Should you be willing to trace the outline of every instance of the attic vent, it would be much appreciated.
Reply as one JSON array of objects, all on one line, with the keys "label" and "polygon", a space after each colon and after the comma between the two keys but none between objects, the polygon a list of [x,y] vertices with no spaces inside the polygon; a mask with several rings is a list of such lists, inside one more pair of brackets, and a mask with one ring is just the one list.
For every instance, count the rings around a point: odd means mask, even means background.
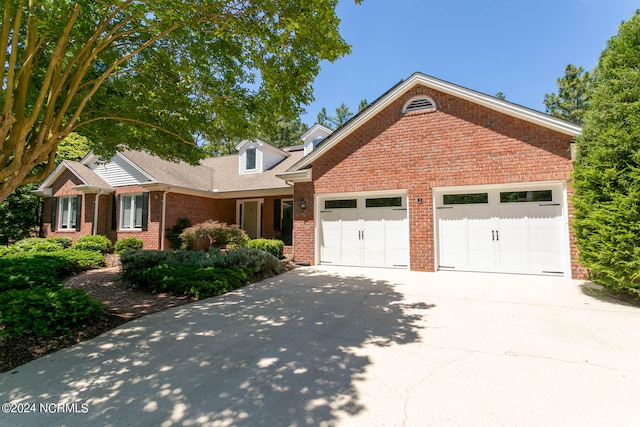
[{"label": "attic vent", "polygon": [[418,111],[428,111],[436,109],[435,103],[430,98],[426,97],[418,97],[410,100],[405,106],[403,110],[403,114],[411,113]]}]

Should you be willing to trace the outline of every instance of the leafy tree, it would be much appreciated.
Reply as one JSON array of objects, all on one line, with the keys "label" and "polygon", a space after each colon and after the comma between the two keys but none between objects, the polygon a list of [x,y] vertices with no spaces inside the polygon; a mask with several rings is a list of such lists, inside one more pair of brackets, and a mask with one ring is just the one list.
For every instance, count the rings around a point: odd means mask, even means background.
[{"label": "leafy tree", "polygon": [[565,69],[565,75],[557,80],[558,88],[558,93],[545,94],[544,104],[548,113],[556,117],[571,121],[575,123],[582,124],[585,111],[588,107],[593,89],[593,75],[589,72],[585,72],[583,68],[568,64]]},{"label": "leafy tree", "polygon": [[506,97],[504,93],[500,91],[496,93],[495,98],[502,100],[506,100]]},{"label": "leafy tree", "polygon": [[300,136],[308,130],[308,126],[306,124],[302,123],[300,117],[289,120],[281,118],[274,123],[267,127],[264,127],[258,131],[258,137],[277,147],[283,147],[301,144]]},{"label": "leafy tree", "polygon": [[584,117],[583,133],[577,141],[578,147],[573,180],[574,191],[573,202],[575,209],[574,230],[582,264],[591,271],[595,281],[615,290],[626,290],[640,294],[640,76],[638,70],[640,66],[640,11],[629,20],[621,24],[618,34],[609,40],[596,68],[591,105]]},{"label": "leafy tree", "polygon": [[[37,182],[19,187],[0,203],[0,244],[20,240],[37,234],[40,225],[41,209],[41,198],[32,193],[38,186]],[[76,133],[72,133],[59,144],[55,162],[56,166],[64,159],[80,161],[90,149],[90,140]]]},{"label": "leafy tree", "polygon": [[20,185],[39,181],[53,170],[58,143],[73,131],[92,136],[95,152],[108,157],[118,149],[148,149],[167,159],[183,159],[195,163],[204,153],[196,146],[199,139],[217,140],[247,137],[253,133],[252,124],[264,124],[280,118],[291,119],[298,115],[301,106],[312,100],[312,84],[323,60],[334,61],[351,50],[339,33],[339,20],[335,14],[336,0],[318,0],[311,3],[299,0],[138,1],[70,0],[6,0],[0,31],[0,149],[0,202]]}]

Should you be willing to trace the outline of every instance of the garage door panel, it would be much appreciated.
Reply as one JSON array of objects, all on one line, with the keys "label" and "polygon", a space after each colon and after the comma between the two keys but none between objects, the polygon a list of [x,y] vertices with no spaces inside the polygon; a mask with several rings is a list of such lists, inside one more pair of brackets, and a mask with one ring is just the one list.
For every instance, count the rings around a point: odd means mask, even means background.
[{"label": "garage door panel", "polygon": [[[386,205],[381,207],[367,207],[369,201],[380,202],[380,198],[369,199],[365,196],[352,197],[357,200],[357,209],[339,209],[339,227],[331,223],[327,223],[330,229],[328,233],[324,230],[325,221],[320,221],[321,230],[319,234],[324,238],[320,242],[320,262],[328,262],[336,264],[360,266],[378,266],[389,267],[408,266],[409,252],[409,244],[407,210]],[[392,199],[382,200],[383,203],[397,203],[400,197],[395,197]],[[321,217],[325,218],[322,210]]]},{"label": "garage door panel", "polygon": [[[462,204],[451,206],[439,206],[436,212],[438,229],[439,261],[440,267],[452,267],[458,270],[489,271],[542,274],[551,272],[556,273],[562,272],[564,263],[565,251],[564,247],[565,229],[561,203],[552,203],[562,194],[558,185],[554,190],[546,190],[522,191],[518,188],[503,194],[499,189],[484,190],[480,188],[458,193],[436,193],[437,206],[449,198],[452,202]],[[527,194],[541,195],[545,197],[545,202],[534,202]],[[481,204],[474,202],[483,191],[490,195]],[[549,194],[554,194],[555,199],[550,200]],[[506,194],[511,197],[501,197]]]}]

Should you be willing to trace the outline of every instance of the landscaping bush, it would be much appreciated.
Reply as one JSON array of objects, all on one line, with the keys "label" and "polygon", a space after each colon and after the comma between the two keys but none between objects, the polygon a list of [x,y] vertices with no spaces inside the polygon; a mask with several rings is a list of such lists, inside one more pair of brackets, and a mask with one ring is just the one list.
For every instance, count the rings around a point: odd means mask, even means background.
[{"label": "landscaping bush", "polygon": [[61,250],[69,246],[65,246],[65,241],[60,242],[56,239],[34,238],[28,238],[19,241],[7,247],[3,252],[4,255],[13,253],[26,252],[51,252]]},{"label": "landscaping bush", "polygon": [[184,217],[182,218],[178,218],[175,225],[168,229],[166,229],[165,237],[169,242],[171,249],[180,249],[183,243],[180,237],[181,233],[187,228],[191,227],[192,225],[189,219]]},{"label": "landscaping bush", "polygon": [[234,248],[246,247],[249,241],[249,238],[244,230],[240,229],[238,225],[229,225],[216,221],[210,220],[187,228],[180,234],[180,238],[183,242],[182,247],[190,250],[207,249],[210,247],[225,248],[233,249]]},{"label": "landscaping bush", "polygon": [[127,237],[117,241],[115,245],[115,253],[120,254],[128,250],[138,250],[143,248],[143,241],[135,237]]},{"label": "landscaping bush", "polygon": [[283,254],[284,242],[280,240],[276,239],[254,239],[249,242],[248,245],[249,248],[255,248],[269,253],[279,259],[283,258]]},{"label": "landscaping bush", "polygon": [[222,294],[238,288],[251,282],[253,275],[250,269],[240,266],[223,268],[215,267],[195,268],[191,266],[170,264],[164,263],[148,269],[135,271],[132,275],[137,285],[155,292],[165,292],[177,295],[184,295],[200,299]]},{"label": "landscaping bush", "polygon": [[155,291],[204,298],[227,292],[249,283],[254,280],[270,277],[281,272],[281,265],[278,259],[269,253],[253,248],[240,248],[223,252],[213,247],[209,252],[183,250],[171,252],[161,251],[129,251],[122,254],[121,258],[123,278],[135,285]]},{"label": "landscaping bush", "polygon": [[59,245],[64,249],[69,248],[71,247],[73,242],[71,238],[65,237],[50,237],[45,240],[55,243]]},{"label": "landscaping bush", "polygon": [[112,248],[112,244],[110,240],[106,237],[101,235],[86,235],[77,240],[79,241],[71,247],[77,250],[92,251],[104,253],[110,252]]},{"label": "landscaping bush", "polygon": [[61,278],[71,274],[90,269],[99,268],[105,266],[105,259],[100,253],[94,252],[78,251],[71,248],[54,252],[27,252],[8,254],[0,259],[0,292],[12,289],[28,289],[38,287],[50,287],[59,284]]},{"label": "landscaping bush", "polygon": [[78,323],[104,315],[105,311],[102,304],[89,296],[83,289],[66,289],[59,285],[54,287],[38,287],[30,289],[13,289],[0,293],[0,324],[4,327],[0,332],[1,336],[14,336],[30,335],[43,336],[63,332],[68,333],[72,332],[72,327]]}]

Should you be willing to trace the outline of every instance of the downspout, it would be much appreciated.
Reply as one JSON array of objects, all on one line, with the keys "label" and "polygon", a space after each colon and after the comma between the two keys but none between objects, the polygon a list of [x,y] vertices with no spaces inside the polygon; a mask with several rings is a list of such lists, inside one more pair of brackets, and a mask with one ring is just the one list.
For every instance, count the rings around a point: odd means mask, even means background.
[{"label": "downspout", "polygon": [[162,205],[162,214],[161,235],[160,250],[165,250],[166,219],[166,208],[167,194],[171,191],[170,186],[168,189],[163,192]]}]

